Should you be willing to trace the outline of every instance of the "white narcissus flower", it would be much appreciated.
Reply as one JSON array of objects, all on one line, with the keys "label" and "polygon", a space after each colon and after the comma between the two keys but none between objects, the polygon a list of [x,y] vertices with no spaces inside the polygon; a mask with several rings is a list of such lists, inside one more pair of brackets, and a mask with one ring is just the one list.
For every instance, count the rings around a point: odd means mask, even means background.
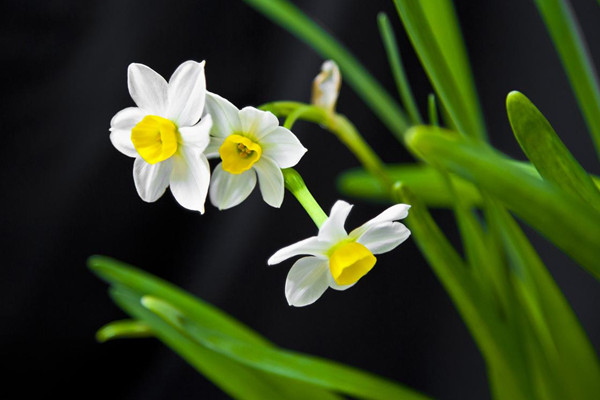
[{"label": "white narcissus flower", "polygon": [[343,226],[352,206],[344,201],[337,201],[331,211],[330,215],[322,225],[317,236],[311,237],[286,247],[276,252],[268,261],[268,265],[274,265],[294,256],[306,254],[311,256],[301,258],[293,265],[288,274],[285,287],[285,294],[289,305],[299,307],[311,304],[321,297],[328,287],[337,290],[345,290],[351,287],[361,278],[372,269],[376,262],[375,255],[391,251],[410,236],[410,231],[402,224],[395,221],[407,217],[410,206],[405,204],[394,205],[348,234]]},{"label": "white narcissus flower", "polygon": [[215,94],[207,92],[206,112],[213,118],[210,143],[206,151],[207,157],[220,157],[222,162],[217,165],[213,172],[209,194],[212,204],[222,210],[236,206],[248,197],[256,185],[257,177],[261,193],[265,202],[274,207],[281,207],[284,195],[284,181],[281,169],[295,166],[307,151],[292,132],[280,126],[277,117],[269,112],[262,111],[252,107],[246,107],[240,110],[227,100]]},{"label": "white narcissus flower", "polygon": [[168,186],[179,204],[188,209],[203,212],[210,179],[210,171],[207,159],[203,153],[209,142],[209,132],[212,125],[210,116],[203,116],[206,94],[204,62],[187,61],[180,65],[173,74],[168,82],[156,72],[142,64],[130,64],[128,70],[128,84],[129,92],[137,107],[129,107],[118,112],[111,120],[110,139],[113,145],[122,153],[135,159],[133,173],[135,186],[140,197],[147,202],[153,202],[162,196]]}]

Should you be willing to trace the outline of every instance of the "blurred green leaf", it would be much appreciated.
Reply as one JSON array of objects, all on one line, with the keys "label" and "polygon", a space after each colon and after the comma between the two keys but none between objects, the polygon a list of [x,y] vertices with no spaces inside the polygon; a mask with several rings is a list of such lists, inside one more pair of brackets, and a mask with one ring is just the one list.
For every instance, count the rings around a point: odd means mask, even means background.
[{"label": "blurred green leaf", "polygon": [[507,112],[515,136],[528,158],[535,166],[543,178],[580,197],[586,202],[600,209],[600,193],[591,178],[571,154],[557,135],[550,124],[542,114],[528,98],[519,92],[513,91],[507,97]]},{"label": "blurred green leaf", "polygon": [[[406,164],[402,165],[388,165],[385,169],[391,180],[395,182],[401,182],[411,189],[411,191],[430,207],[452,207],[454,199],[441,175],[431,166],[423,164]],[[356,168],[345,171],[338,177],[337,184],[339,191],[345,195],[363,199],[374,200],[382,202],[391,202],[389,194],[389,188],[384,186],[381,181],[361,168]],[[467,205],[481,205],[481,197],[477,189],[469,182],[455,175],[451,175],[451,181],[457,193]]]},{"label": "blurred green leaf", "polygon": [[153,335],[151,328],[147,324],[142,321],[130,320],[123,320],[119,321],[115,321],[105,325],[96,332],[96,339],[100,342],[107,342],[105,341],[121,338],[135,338],[152,337]]},{"label": "blurred green leaf", "polygon": [[344,79],[373,111],[395,136],[400,137],[410,124],[405,114],[398,104],[368,72],[352,54],[334,38],[322,28],[309,18],[300,10],[287,0],[243,0],[248,4],[311,46],[324,58],[332,59],[338,64]]},{"label": "blurred green leaf", "polygon": [[[216,334],[241,346],[253,349],[259,349],[269,355],[277,353],[284,354],[269,364],[261,358],[243,361],[244,363],[268,372],[265,376],[271,380],[281,379],[289,388],[291,383],[308,387],[296,388],[297,393],[311,392],[318,390],[315,385],[370,399],[397,398],[426,398],[416,392],[397,384],[371,374],[327,360],[279,349],[257,334],[214,307],[207,304],[165,281],[135,268],[106,257],[96,256],[90,258],[89,263],[94,272],[117,288],[115,300],[125,311],[150,327],[157,337],[171,347],[201,372],[206,374],[206,370],[211,368],[210,363],[217,362],[216,377],[207,376],[221,386],[223,377],[231,361],[223,363],[220,356],[213,355],[207,356],[205,347],[196,348],[202,341],[198,342],[194,332],[188,332],[189,327]],[[309,395],[291,397],[285,394],[288,389],[284,390],[280,389],[278,397],[262,397],[265,398],[338,398],[327,392],[318,391],[319,397]],[[140,311],[141,304],[161,316],[162,324],[157,325],[155,317],[148,319],[148,314]],[[278,370],[272,364],[282,360],[289,361],[293,359],[293,363]],[[261,371],[245,370],[240,372],[251,379],[254,374],[265,374]],[[239,355],[225,354],[236,359],[234,372],[243,367],[237,363]],[[175,335],[171,329],[177,329],[186,333]],[[260,384],[252,393],[262,391]],[[124,299],[135,298],[129,302]],[[224,387],[225,391],[232,389]]]},{"label": "blurred green leaf", "polygon": [[423,122],[417,106],[401,60],[399,49],[393,31],[393,29],[386,14],[382,12],[378,16],[378,23],[383,43],[385,48],[392,73],[403,104],[413,124],[422,124]]},{"label": "blurred green leaf", "polygon": [[407,146],[416,154],[428,161],[434,162],[476,184],[500,200],[504,204],[578,262],[595,276],[600,279],[600,214],[589,205],[583,202],[577,197],[561,190],[554,185],[531,176],[489,147],[448,133],[443,129],[422,126],[413,128],[406,135]]},{"label": "blurred green leaf", "polygon": [[444,176],[449,192],[453,195],[454,212],[468,263],[474,277],[479,281],[479,285],[487,291],[497,309],[499,315],[512,314],[512,295],[508,280],[508,274],[503,262],[499,248],[490,245],[489,238],[476,214],[470,205],[466,204],[461,196],[456,190],[447,171],[439,171]]},{"label": "blurred green leaf", "polygon": [[[385,171],[392,181],[404,183],[429,207],[452,208],[454,199],[447,189],[444,181],[436,170],[427,164],[402,164],[398,165],[390,164],[385,166]],[[362,168],[353,168],[345,171],[339,175],[337,182],[338,190],[345,195],[357,198],[384,203],[391,203],[390,194],[388,188],[382,184],[380,180]],[[482,202],[480,193],[472,183],[454,174],[450,175],[453,186],[465,205],[481,206]],[[505,161],[523,174],[539,180],[540,175],[532,164],[508,159]],[[591,176],[596,187],[600,187],[600,178],[596,176]]]},{"label": "blurred green leaf", "polygon": [[275,399],[280,398],[302,400],[308,399],[331,400],[339,400],[340,396],[324,391],[317,387],[300,383],[294,380],[269,374],[246,367],[199,344],[141,305],[141,294],[117,284],[110,292],[113,299],[123,310],[137,319],[143,321],[149,325],[159,339],[230,396],[237,399],[254,400]]},{"label": "blurred green leaf", "polygon": [[415,49],[432,84],[454,124],[459,131],[469,136],[485,140],[485,127],[476,92],[474,86],[467,56],[459,26],[453,6],[450,0],[421,1],[407,0],[394,0],[401,19]]},{"label": "blurred green leaf", "polygon": [[552,386],[552,397],[558,399],[571,398],[582,399],[595,398],[600,391],[600,369],[595,351],[576,316],[536,252],[518,225],[506,210],[495,206],[490,214],[492,224],[500,231],[511,267],[511,276],[516,289],[521,297],[522,311],[526,313],[527,319],[532,326],[536,335],[534,341],[541,349],[538,368],[547,368],[546,375],[550,377],[545,384]]},{"label": "blurred green leaf", "polygon": [[248,366],[262,371],[308,383],[354,396],[360,398],[377,400],[398,399],[427,399],[427,397],[407,388],[348,366],[316,357],[276,348],[250,344],[234,339],[215,331],[207,329],[196,322],[187,318],[171,308],[169,304],[155,298],[145,298],[141,301],[146,307],[160,316],[165,320],[183,331],[199,343],[208,348]]},{"label": "blurred green leaf", "polygon": [[600,156],[600,88],[597,75],[579,26],[569,3],[564,0],[534,0],[548,29],[566,72],[593,139],[597,152]]},{"label": "blurred green leaf", "polygon": [[491,298],[489,290],[478,283],[460,256],[448,241],[429,213],[423,202],[411,193],[411,189],[403,185],[395,185],[395,192],[398,197],[397,201],[411,204],[411,209],[406,221],[419,248],[440,281],[448,293],[483,354],[491,374],[498,377],[503,383],[503,393],[510,399],[529,399],[531,394],[525,365],[521,361],[522,357],[515,337],[509,331]]},{"label": "blurred green leaf", "polygon": [[439,126],[439,121],[437,108],[435,94],[431,93],[428,96],[428,113],[429,125],[438,126]]},{"label": "blurred green leaf", "polygon": [[142,294],[155,296],[166,300],[196,320],[201,321],[203,325],[210,329],[221,331],[228,335],[243,341],[264,345],[270,344],[267,340],[246,326],[215,307],[187,293],[174,285],[136,268],[114,259],[102,256],[93,256],[88,259],[88,264],[92,271],[110,284],[123,286]]}]

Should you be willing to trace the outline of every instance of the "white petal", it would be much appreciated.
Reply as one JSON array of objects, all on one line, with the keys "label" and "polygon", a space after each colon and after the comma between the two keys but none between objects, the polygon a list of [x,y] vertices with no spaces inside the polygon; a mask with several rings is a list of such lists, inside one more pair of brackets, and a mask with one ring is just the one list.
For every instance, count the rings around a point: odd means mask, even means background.
[{"label": "white petal", "polygon": [[241,125],[239,119],[239,109],[227,100],[220,96],[210,92],[207,92],[206,101],[206,107],[205,112],[211,115],[213,122],[213,126],[211,130],[211,135],[224,138],[237,131],[241,131]]},{"label": "white petal", "polygon": [[131,130],[113,130],[110,134],[110,138],[111,142],[116,149],[123,154],[129,157],[135,158],[139,156],[131,140]]},{"label": "white petal", "polygon": [[137,192],[142,199],[147,202],[153,202],[162,196],[169,184],[169,180],[173,164],[171,159],[155,164],[150,164],[146,162],[141,158],[136,158],[133,171],[134,181]]},{"label": "white petal", "polygon": [[168,118],[174,121],[180,126],[191,126],[197,123],[202,115],[204,108],[206,93],[206,85],[204,67],[204,61],[200,63],[193,61],[188,61],[183,63],[178,67],[169,80],[168,91],[168,97],[169,101],[167,115]]},{"label": "white petal", "polygon": [[120,111],[112,118],[110,123],[111,127],[110,130],[130,130],[142,120],[148,113],[140,108],[136,107],[129,107]]},{"label": "white petal", "polygon": [[244,107],[239,113],[239,118],[241,125],[242,132],[247,134],[259,141],[268,134],[270,133],[279,126],[279,121],[275,115],[270,112],[260,110],[253,107]]},{"label": "white petal", "polygon": [[187,146],[181,148],[173,158],[173,168],[170,179],[170,187],[173,195],[179,204],[188,209],[198,211],[204,214],[204,206],[210,181],[210,168],[207,160],[203,153],[196,149]]},{"label": "white petal", "polygon": [[193,126],[183,127],[178,128],[183,146],[191,147],[202,152],[207,148],[210,140],[209,133],[212,126],[212,121],[210,115],[206,115],[200,122]]},{"label": "white petal", "polygon": [[380,254],[390,251],[406,240],[411,234],[410,230],[402,224],[398,222],[384,222],[374,226],[369,229],[356,240],[365,246],[374,254]]},{"label": "white petal", "polygon": [[162,116],[166,110],[168,98],[167,93],[168,85],[164,78],[150,68],[142,64],[132,63],[128,69],[128,84],[129,92],[136,105],[151,114]]},{"label": "white petal", "polygon": [[212,136],[211,135],[209,144],[205,150],[205,154],[207,158],[211,159],[214,158],[218,158],[220,157],[219,150],[225,139],[221,137],[218,137]]},{"label": "white petal", "polygon": [[288,274],[285,287],[285,294],[289,305],[299,307],[305,306],[313,303],[322,296],[328,287],[328,275],[330,275],[328,265],[328,261],[312,257],[306,257],[300,259],[293,265]]},{"label": "white petal", "polygon": [[368,221],[359,227],[354,230],[350,233],[350,237],[355,238],[361,235],[373,226],[385,222],[391,222],[397,220],[402,219],[407,217],[410,205],[404,204],[397,204],[388,208],[374,218]]},{"label": "white petal", "polygon": [[209,193],[212,204],[221,210],[227,209],[237,205],[247,198],[254,188],[256,184],[256,174],[253,168],[241,174],[232,174],[223,170],[220,163],[213,171]]},{"label": "white petal", "polygon": [[340,285],[335,282],[335,280],[331,274],[330,272],[328,275],[328,281],[329,287],[335,290],[342,291],[346,290],[352,287],[356,284],[356,282],[352,284],[348,285]]},{"label": "white petal", "polygon": [[303,240],[283,248],[279,250],[269,258],[268,263],[270,265],[274,265],[297,255],[312,255],[323,259],[327,259],[326,252],[333,245],[330,243],[321,241],[315,236]]},{"label": "white petal", "polygon": [[348,237],[348,236],[344,228],[345,221],[352,207],[353,206],[344,201],[338,200],[334,205],[329,216],[325,222],[324,222],[319,231],[319,238],[324,241],[337,242]]},{"label": "white petal", "polygon": [[260,144],[263,150],[263,154],[273,159],[278,164],[280,168],[289,168],[295,166],[303,156],[307,150],[293,133],[287,129],[282,127],[277,127],[277,128],[261,139]]},{"label": "white petal", "polygon": [[267,157],[263,156],[253,167],[256,171],[262,196],[265,202],[271,206],[277,208],[281,206],[284,196],[284,180],[281,170],[274,161]]}]

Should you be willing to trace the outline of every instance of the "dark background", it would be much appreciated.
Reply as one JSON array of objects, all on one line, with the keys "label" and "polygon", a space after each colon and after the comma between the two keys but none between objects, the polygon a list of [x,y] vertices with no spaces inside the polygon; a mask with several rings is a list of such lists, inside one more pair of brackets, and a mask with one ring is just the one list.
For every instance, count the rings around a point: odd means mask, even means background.
[{"label": "dark background", "polygon": [[[266,206],[256,191],[249,200],[231,210],[219,212],[209,204],[204,216],[182,209],[168,193],[155,204],[146,204],[137,196],[132,179],[132,160],[118,153],[108,141],[109,120],[119,109],[134,105],[127,92],[126,69],[131,61],[147,64],[167,78],[183,60],[206,60],[207,87],[241,107],[276,100],[309,100],[311,82],[323,60],[309,48],[238,0],[206,1],[4,1],[0,26],[3,70],[1,178],[0,357],[4,370],[1,398],[58,395],[63,398],[184,399],[222,399],[224,395],[167,348],[152,338],[96,344],[93,333],[103,324],[126,316],[106,296],[107,286],[86,269],[86,258],[92,254],[110,255],[161,276],[225,310],[283,347],[335,359],[398,380],[433,396],[448,399],[480,399],[489,397],[483,360],[450,301],[411,240],[380,258],[376,269],[351,290],[341,293],[329,291],[313,306],[297,309],[288,307],[283,292],[285,277],[293,262],[267,269],[266,260],[278,248],[317,233],[313,224],[288,194],[280,211]],[[505,95],[512,89],[520,89],[541,109],[582,164],[592,172],[600,173],[592,145],[556,54],[532,1],[463,1],[456,1],[493,145],[517,158],[524,159],[510,130],[504,108]],[[342,40],[393,94],[394,88],[376,26],[376,12],[385,10],[393,21],[412,85],[422,110],[431,90],[389,1],[310,0],[295,3]],[[316,126],[299,122],[295,131],[309,151],[297,168],[326,210],[341,196],[333,190],[336,174],[358,163],[333,137]],[[600,323],[597,315],[600,293],[597,282],[540,237],[530,232],[542,255],[571,302],[597,349],[600,344]],[[349,117],[386,161],[410,162],[411,158],[348,87],[343,85],[338,110]],[[600,64],[600,9],[596,0],[573,1],[596,64]],[[358,202],[347,226],[357,226],[384,208]],[[433,213],[455,243],[459,243],[450,214],[440,211]]]}]

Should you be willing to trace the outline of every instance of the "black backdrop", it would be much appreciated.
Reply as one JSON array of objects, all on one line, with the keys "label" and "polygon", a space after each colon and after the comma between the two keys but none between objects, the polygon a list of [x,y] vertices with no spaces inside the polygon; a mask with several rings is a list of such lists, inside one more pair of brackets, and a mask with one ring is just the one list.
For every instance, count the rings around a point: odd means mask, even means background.
[{"label": "black backdrop", "polygon": [[[286,305],[282,287],[291,262],[267,269],[266,258],[280,247],[314,234],[316,229],[289,195],[280,210],[269,208],[256,193],[242,205],[223,213],[208,205],[204,216],[180,208],[169,193],[154,204],[143,203],[136,194],[131,175],[133,161],[117,152],[108,141],[109,120],[118,110],[133,104],[126,87],[126,66],[131,62],[143,62],[167,77],[183,60],[205,60],[208,88],[241,106],[276,100],[309,100],[311,81],[323,60],[313,51],[239,1],[4,1],[1,32],[3,74],[1,180],[3,187],[1,199],[0,332],[4,398],[26,398],[34,394],[76,398],[110,397],[128,399],[220,399],[226,396],[163,345],[152,339],[117,341],[101,345],[94,342],[94,333],[102,324],[125,316],[106,296],[107,287],[84,267],[90,254],[109,254],[170,280],[235,316],[281,346],[335,359],[397,380],[440,398],[477,399],[489,397],[483,361],[452,304],[411,241],[381,257],[376,269],[352,290],[340,293],[329,292],[313,306],[294,310]],[[540,107],[584,166],[598,174],[592,145],[546,31],[531,1],[513,0],[502,2],[456,1],[493,144],[515,157],[523,158],[510,131],[504,109],[504,96],[512,89],[522,90]],[[391,1],[310,0],[296,3],[338,36],[393,93],[394,89],[376,27],[376,12],[386,10],[394,22],[410,79],[422,109],[431,90],[394,13]],[[340,195],[333,190],[336,174],[358,164],[332,136],[314,126],[299,123],[295,131],[309,151],[297,168],[327,210]],[[541,238],[530,232],[596,346],[600,345],[600,325],[597,314],[600,292],[596,282]],[[409,162],[410,157],[347,86],[343,86],[338,110],[350,117],[385,160]],[[579,0],[574,3],[596,63],[600,65],[600,9],[596,0]],[[384,207],[358,203],[348,224],[357,226]],[[455,228],[448,212],[433,213],[457,244]]]}]

